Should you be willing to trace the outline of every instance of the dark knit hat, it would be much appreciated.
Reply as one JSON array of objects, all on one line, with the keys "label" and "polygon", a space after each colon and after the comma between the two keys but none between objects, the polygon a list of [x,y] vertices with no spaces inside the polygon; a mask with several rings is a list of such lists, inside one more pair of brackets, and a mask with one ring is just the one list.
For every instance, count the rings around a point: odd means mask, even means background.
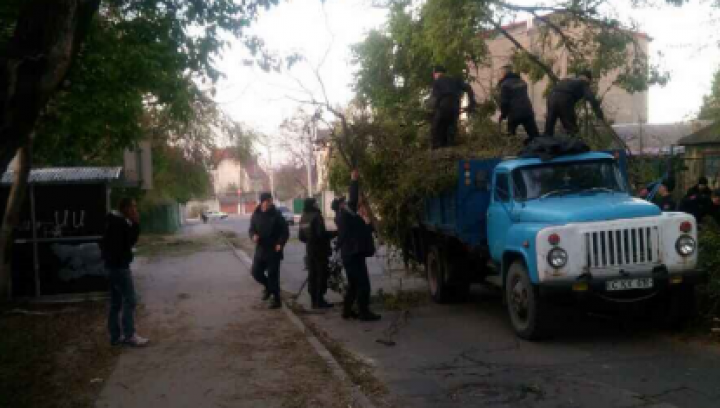
[{"label": "dark knit hat", "polygon": [[701,185],[708,185],[708,178],[705,176],[701,176],[698,181],[698,184]]},{"label": "dark knit hat", "polygon": [[264,192],[260,194],[260,201],[261,203],[265,201],[272,200],[272,196],[271,193],[267,192]]},{"label": "dark knit hat", "polygon": [[447,72],[446,68],[442,65],[435,65],[433,69],[433,72],[436,73],[445,73]]},{"label": "dark knit hat", "polygon": [[585,76],[592,81],[593,77],[592,71],[585,69],[587,70],[582,70],[579,75],[581,76]]},{"label": "dark knit hat", "polygon": [[345,202],[345,197],[341,196],[334,199],[331,204],[331,209],[335,212],[339,211],[340,210],[340,206]]},{"label": "dark knit hat", "polygon": [[316,207],[316,200],[313,198],[307,198],[304,200],[303,207],[303,211],[307,211]]}]

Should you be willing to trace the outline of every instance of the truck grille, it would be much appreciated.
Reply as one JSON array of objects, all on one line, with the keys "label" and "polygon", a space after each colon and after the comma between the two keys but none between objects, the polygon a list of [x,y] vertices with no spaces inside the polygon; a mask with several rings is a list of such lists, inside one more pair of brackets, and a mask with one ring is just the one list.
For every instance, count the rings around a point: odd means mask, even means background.
[{"label": "truck grille", "polygon": [[657,227],[640,227],[626,229],[585,232],[585,242],[587,250],[587,265],[591,268],[617,267],[624,266],[657,263],[659,259],[659,236]]}]

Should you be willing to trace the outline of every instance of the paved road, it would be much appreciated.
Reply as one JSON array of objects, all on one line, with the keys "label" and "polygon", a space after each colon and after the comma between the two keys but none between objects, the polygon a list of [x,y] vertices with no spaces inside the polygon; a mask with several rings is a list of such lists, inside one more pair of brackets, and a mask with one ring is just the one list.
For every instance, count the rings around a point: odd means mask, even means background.
[{"label": "paved road", "polygon": [[[224,243],[218,242],[203,249],[188,253],[159,255],[133,265],[137,286],[143,306],[138,325],[141,334],[151,339],[150,346],[140,349],[124,349],[96,404],[95,408],[194,408],[217,407],[265,408],[310,407],[345,408],[350,406],[349,385],[335,378],[298,329],[292,325],[282,310],[268,310],[258,295],[257,285],[251,278],[247,269]],[[200,224],[186,228],[184,232],[190,235],[206,235],[214,233],[211,227]]]},{"label": "paved road", "polygon": [[[470,302],[457,305],[429,305],[411,310],[407,321],[394,312],[384,312],[381,324],[362,324],[343,321],[336,312],[307,317],[355,353],[375,366],[377,375],[388,384],[390,392],[403,401],[403,407],[563,407],[593,407],[720,408],[720,348],[684,343],[639,322],[626,322],[583,315],[567,316],[565,330],[547,342],[533,343],[520,340],[512,333],[499,294],[475,287]],[[283,267],[283,283],[288,289],[304,279],[300,261],[301,247],[290,245],[287,263]],[[229,220],[223,227],[247,231],[247,220]],[[397,346],[389,347],[375,342],[396,329],[397,333],[391,336]],[[384,272],[375,264],[371,269],[376,278]]]}]

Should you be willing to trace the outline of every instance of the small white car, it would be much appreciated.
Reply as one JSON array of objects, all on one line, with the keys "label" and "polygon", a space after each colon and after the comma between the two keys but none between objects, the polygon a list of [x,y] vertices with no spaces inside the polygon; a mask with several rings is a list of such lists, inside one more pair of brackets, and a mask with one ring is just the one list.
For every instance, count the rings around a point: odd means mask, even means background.
[{"label": "small white car", "polygon": [[282,215],[286,221],[288,225],[294,225],[294,215],[290,210],[288,207],[282,206],[280,206],[276,208]]},{"label": "small white car", "polygon": [[202,218],[205,223],[209,220],[218,219],[226,219],[228,216],[228,214],[224,212],[220,211],[208,210],[210,211],[206,211],[202,214]]}]

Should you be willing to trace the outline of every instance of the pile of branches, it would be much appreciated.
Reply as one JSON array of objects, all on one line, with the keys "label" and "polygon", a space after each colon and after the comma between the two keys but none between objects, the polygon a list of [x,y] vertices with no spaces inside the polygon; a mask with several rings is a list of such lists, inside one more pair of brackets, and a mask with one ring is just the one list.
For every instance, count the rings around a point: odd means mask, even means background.
[{"label": "pile of branches", "polygon": [[[417,224],[422,211],[425,198],[439,195],[457,185],[458,161],[462,159],[477,159],[516,156],[523,147],[522,138],[501,133],[497,124],[484,117],[476,117],[460,128],[454,146],[435,150],[429,148],[429,130],[426,126],[418,129],[400,127],[391,122],[375,122],[372,127],[363,128],[372,134],[366,135],[364,149],[354,152],[361,175],[362,188],[365,192],[377,218],[379,233],[384,241],[396,247],[402,247],[412,226]],[[331,184],[336,191],[346,191],[349,169],[342,161],[336,159],[331,169]]]}]

